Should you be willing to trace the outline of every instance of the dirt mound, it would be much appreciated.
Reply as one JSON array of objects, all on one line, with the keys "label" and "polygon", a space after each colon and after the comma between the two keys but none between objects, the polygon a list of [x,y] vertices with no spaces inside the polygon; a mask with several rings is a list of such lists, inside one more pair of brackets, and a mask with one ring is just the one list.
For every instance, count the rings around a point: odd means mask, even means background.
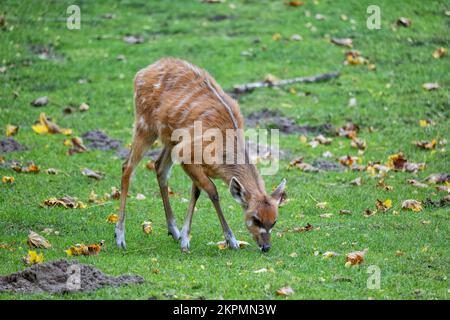
[{"label": "dirt mound", "polygon": [[18,151],[22,151],[27,150],[27,147],[26,147],[22,145],[11,137],[1,140],[0,141],[0,153],[5,153]]},{"label": "dirt mound", "polygon": [[252,127],[257,127],[279,129],[281,132],[289,134],[297,133],[302,134],[315,133],[313,134],[322,133],[328,133],[333,131],[334,127],[330,124],[326,123],[318,126],[302,125],[296,124],[295,120],[291,118],[285,116],[280,112],[276,110],[263,109],[263,110],[255,112],[250,113],[246,118],[246,122],[247,126]]},{"label": "dirt mound", "polygon": [[61,294],[71,292],[83,292],[92,291],[107,286],[118,286],[126,284],[140,284],[144,282],[143,278],[139,276],[129,275],[123,275],[116,277],[106,275],[96,268],[92,266],[81,264],[76,260],[70,261],[62,259],[34,265],[22,271],[5,276],[0,276],[0,292],[5,291],[12,291],[20,293],[34,293],[47,292],[53,294]]},{"label": "dirt mound", "polygon": [[82,138],[88,142],[87,145],[88,148],[93,149],[104,151],[111,150],[116,150],[120,148],[122,142],[119,140],[112,139],[102,131],[98,129],[90,131],[83,133]]}]

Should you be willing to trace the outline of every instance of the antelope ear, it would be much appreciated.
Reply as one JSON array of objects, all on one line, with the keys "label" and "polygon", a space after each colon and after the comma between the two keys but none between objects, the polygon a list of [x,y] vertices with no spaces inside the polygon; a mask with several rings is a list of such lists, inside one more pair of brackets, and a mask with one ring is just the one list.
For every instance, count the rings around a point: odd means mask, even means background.
[{"label": "antelope ear", "polygon": [[231,194],[236,201],[244,207],[246,207],[247,206],[246,191],[244,187],[242,185],[237,178],[233,177],[232,178],[229,186],[230,192]]},{"label": "antelope ear", "polygon": [[279,204],[286,198],[286,194],[284,190],[286,185],[286,179],[283,179],[281,183],[278,186],[272,193],[271,195],[273,199],[275,199],[278,203]]}]

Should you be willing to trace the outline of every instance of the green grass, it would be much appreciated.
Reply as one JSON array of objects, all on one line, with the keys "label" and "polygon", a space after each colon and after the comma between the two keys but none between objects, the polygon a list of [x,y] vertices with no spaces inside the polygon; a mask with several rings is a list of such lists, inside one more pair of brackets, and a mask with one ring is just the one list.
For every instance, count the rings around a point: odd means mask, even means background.
[{"label": "green grass", "polygon": [[[286,169],[289,159],[283,160],[277,175],[265,178],[268,189],[287,177],[290,202],[282,208],[274,234],[286,228],[311,224],[321,229],[302,233],[287,233],[282,237],[274,237],[272,251],[262,255],[246,231],[241,210],[228,194],[225,184],[217,182],[225,215],[238,239],[250,242],[251,246],[239,251],[219,250],[207,242],[223,240],[219,222],[209,200],[202,194],[193,218],[191,254],[181,254],[179,244],[167,236],[164,213],[154,173],[139,165],[130,192],[134,197],[138,192],[147,195],[145,202],[129,198],[126,233],[128,249],[122,252],[114,245],[114,226],[105,222],[106,217],[117,210],[118,201],[81,210],[48,209],[38,206],[45,198],[69,194],[86,202],[91,189],[101,195],[120,183],[121,163],[112,152],[90,152],[67,157],[62,135],[38,136],[30,127],[42,111],[53,117],[61,127],[73,129],[76,136],[97,127],[126,143],[130,143],[133,117],[132,78],[138,70],[164,56],[174,56],[186,59],[208,70],[224,88],[261,79],[269,73],[286,78],[340,70],[341,77],[331,82],[291,86],[299,92],[310,92],[304,96],[292,95],[287,89],[261,89],[241,97],[239,103],[244,114],[264,108],[278,109],[302,124],[332,123],[337,127],[351,120],[363,128],[360,136],[367,141],[368,147],[362,159],[364,164],[373,161],[386,162],[389,155],[402,151],[411,162],[427,162],[427,168],[414,178],[421,179],[432,173],[444,172],[449,169],[448,145],[431,152],[418,149],[412,144],[413,140],[449,139],[449,56],[436,60],[430,55],[438,47],[449,47],[447,7],[446,1],[375,1],[381,8],[382,30],[367,30],[366,25],[366,7],[374,1],[319,1],[318,5],[310,1],[301,8],[288,7],[281,1],[228,1],[223,4],[211,5],[195,1],[78,1],[81,8],[81,30],[68,30],[65,25],[66,9],[73,1],[12,1],[2,1],[8,28],[0,31],[0,65],[8,66],[7,72],[0,74],[0,123],[2,128],[9,123],[21,126],[16,139],[29,147],[29,151],[2,155],[7,159],[34,160],[43,170],[53,166],[64,172],[55,176],[16,173],[9,169],[0,169],[1,176],[13,175],[16,184],[0,186],[0,243],[10,243],[14,251],[0,249],[0,275],[24,269],[21,259],[27,252],[26,238],[29,229],[39,232],[48,226],[61,232],[59,236],[47,236],[54,248],[44,251],[46,261],[67,257],[63,250],[74,243],[106,241],[106,248],[97,256],[76,258],[113,275],[129,273],[142,275],[146,281],[144,285],[104,289],[91,293],[57,296],[0,293],[0,299],[129,299],[166,298],[285,299],[274,294],[276,289],[289,284],[295,291],[292,299],[448,299],[449,243],[449,208],[426,208],[420,213],[401,211],[401,201],[408,199],[442,198],[446,194],[431,187],[420,190],[405,183],[413,174],[390,172],[386,180],[395,190],[388,192],[376,187],[376,180],[367,173],[347,172],[304,173]],[[357,154],[346,138],[335,138],[331,145],[312,148],[299,142],[297,135],[282,135],[280,145],[294,156],[303,156],[310,163],[328,149],[337,156]],[[170,198],[179,226],[183,219],[188,205],[180,199],[189,197],[190,180],[179,167],[175,167],[169,184],[180,196]],[[328,43],[328,37],[353,37],[354,47],[378,67],[375,72],[367,72],[367,66],[344,66],[345,49]],[[369,247],[365,261],[360,267],[344,268],[344,254]],[[393,199],[393,209],[366,219],[362,210],[374,207],[376,199]],[[381,269],[381,289],[367,289],[367,268],[372,264]],[[52,46],[59,60],[40,60],[30,49],[34,46]],[[97,183],[79,174],[82,167],[106,172],[106,178]],[[65,105],[87,102],[92,108],[86,113],[62,114]],[[146,41],[142,44],[130,45],[121,40],[125,34],[142,34]],[[50,104],[42,108],[31,108],[30,101],[44,95],[49,96]],[[154,222],[154,233],[148,237],[141,232],[141,222],[150,219]],[[400,15],[412,19],[412,27],[392,29]],[[421,88],[424,82],[439,82],[441,90],[427,92]],[[313,253],[332,250],[343,255],[325,260]],[[207,18],[219,14],[232,15],[235,19],[213,22]],[[347,182],[359,176],[365,181],[361,187],[350,187]],[[435,126],[420,128],[418,119],[433,119]],[[313,199],[330,203],[328,210],[317,209]],[[297,32],[305,39],[299,42],[283,40]],[[346,107],[351,95],[359,100],[356,108]],[[340,208],[353,210],[350,216],[338,215]],[[339,19],[342,13],[355,20],[355,24]],[[327,16],[323,22],[313,19],[316,12]],[[329,220],[318,217],[323,212],[335,213]],[[273,268],[274,272],[254,274],[260,268]],[[115,20],[102,19],[104,13],[115,13]],[[271,40],[275,32],[284,36],[282,41]],[[304,26],[309,22],[318,29],[314,33]],[[240,52],[251,49],[255,56],[243,56]],[[126,56],[125,62],[115,60],[120,53]],[[335,281],[335,277],[349,278],[351,282]],[[366,130],[370,125],[377,129],[372,134]],[[86,84],[78,84],[79,79],[91,80]],[[396,257],[397,249],[405,253]]]}]

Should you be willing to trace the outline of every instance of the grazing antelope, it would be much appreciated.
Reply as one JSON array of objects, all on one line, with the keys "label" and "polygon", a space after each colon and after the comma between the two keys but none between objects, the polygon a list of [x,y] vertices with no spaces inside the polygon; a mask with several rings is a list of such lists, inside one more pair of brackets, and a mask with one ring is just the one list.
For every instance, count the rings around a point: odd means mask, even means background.
[{"label": "grazing antelope", "polygon": [[[168,192],[168,181],[173,161],[171,154],[178,141],[173,141],[172,136],[175,129],[193,130],[194,122],[201,121],[203,129],[216,128],[225,136],[226,129],[243,129],[244,121],[236,101],[229,97],[206,71],[185,61],[172,58],[164,58],[138,72],[135,77],[135,113],[134,134],[130,153],[122,168],[121,195],[119,218],[115,231],[117,246],[125,248],[124,224],[125,220],[125,205],[131,174],[144,154],[158,137],[165,146],[155,163],[155,169],[165,212],[169,235],[176,240],[181,240],[181,251],[189,251],[189,235],[195,206],[201,192],[206,192],[213,204],[221,224],[226,241],[231,248],[238,249],[239,245],[226,221],[219,203],[219,196],[215,185],[211,179],[220,178],[227,184],[233,197],[244,208],[246,225],[261,250],[266,253],[270,248],[270,234],[277,220],[278,208],[287,181],[283,180],[271,195],[266,194],[264,183],[254,164],[247,161],[242,164],[212,164],[189,162],[185,161],[180,163],[184,171],[192,179],[191,197],[182,231],[179,232],[169,201]],[[234,148],[225,152],[236,153],[238,149]],[[250,159],[245,152],[245,159]],[[235,139],[243,139],[240,135]]]}]

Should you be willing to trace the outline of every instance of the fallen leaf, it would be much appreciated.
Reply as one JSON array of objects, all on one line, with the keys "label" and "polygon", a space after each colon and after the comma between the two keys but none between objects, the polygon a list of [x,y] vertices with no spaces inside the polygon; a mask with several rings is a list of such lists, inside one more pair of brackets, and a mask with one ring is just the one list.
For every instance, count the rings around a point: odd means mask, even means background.
[{"label": "fallen leaf", "polygon": [[428,119],[424,120],[419,120],[419,123],[420,127],[428,127],[434,125],[434,122],[432,120]]},{"label": "fallen leaf", "polygon": [[367,64],[368,62],[369,61],[365,58],[361,56],[360,52],[355,50],[351,50],[346,53],[346,59],[344,63],[346,64],[353,65]]},{"label": "fallen leaf", "polygon": [[401,153],[399,153],[389,156],[387,164],[388,167],[397,170],[403,170],[408,160],[404,157],[403,153],[399,152]]},{"label": "fallen leaf", "polygon": [[404,17],[399,17],[397,21],[397,25],[401,25],[402,26],[407,27],[411,26],[411,21],[408,19]]},{"label": "fallen leaf", "polygon": [[320,214],[319,217],[322,218],[330,218],[334,215],[331,213],[326,213],[324,214]]},{"label": "fallen leaf", "polygon": [[263,273],[268,272],[268,269],[264,268],[261,269],[259,269],[252,272],[258,274],[259,273]]},{"label": "fallen leaf", "polygon": [[10,176],[3,176],[2,179],[2,183],[8,184],[7,183],[11,184],[14,183],[15,180],[14,177]]},{"label": "fallen leaf", "polygon": [[392,206],[392,200],[388,199],[384,201],[381,201],[377,199],[376,201],[376,205],[377,211],[384,212],[388,211]]},{"label": "fallen leaf", "polygon": [[52,207],[61,206],[65,208],[74,208],[74,209],[78,208],[83,209],[87,207],[83,202],[79,201],[75,198],[66,195],[66,196],[63,197],[58,199],[54,197],[44,200],[43,204],[46,206]]},{"label": "fallen leaf", "polygon": [[6,127],[6,134],[7,138],[9,136],[13,136],[17,134],[19,129],[19,128],[20,127],[9,124],[7,124]]},{"label": "fallen leaf", "polygon": [[367,208],[367,209],[364,210],[364,215],[365,217],[369,217],[375,214],[375,211],[373,211]]},{"label": "fallen leaf", "polygon": [[276,33],[272,35],[272,40],[274,41],[278,41],[282,39],[282,35],[280,33]]},{"label": "fallen leaf", "polygon": [[351,210],[343,209],[342,208],[339,212],[339,214],[344,215],[350,215],[352,214]]},{"label": "fallen leaf", "polygon": [[358,265],[364,262],[364,257],[365,255],[368,251],[368,249],[365,249],[361,251],[355,251],[348,254],[347,253],[346,259],[346,263],[350,263],[350,265]]},{"label": "fallen leaf", "polygon": [[82,168],[81,174],[88,177],[98,180],[99,180],[103,179],[104,175],[104,173],[97,171],[92,170],[88,168],[84,168],[83,170]]},{"label": "fallen leaf", "polygon": [[123,36],[123,41],[124,41],[129,44],[139,44],[144,42],[144,38],[140,35],[128,35],[124,37]]},{"label": "fallen leaf", "polygon": [[319,169],[309,164],[303,162],[303,157],[299,157],[299,158],[294,159],[290,162],[289,166],[291,167],[295,167],[305,172],[318,172],[319,170]]},{"label": "fallen leaf", "polygon": [[314,139],[314,141],[316,141],[320,143],[320,144],[327,145],[331,144],[332,140],[331,138],[327,138],[321,134],[317,136]]},{"label": "fallen leaf", "polygon": [[46,239],[35,232],[30,230],[27,241],[28,245],[32,248],[43,248],[48,249],[52,247],[50,242]]},{"label": "fallen leaf", "polygon": [[116,214],[109,214],[106,221],[109,223],[114,224],[118,222],[118,215]]},{"label": "fallen leaf", "polygon": [[281,296],[288,296],[293,294],[294,292],[294,290],[289,286],[285,286],[287,287],[283,287],[277,290],[276,291],[276,295]]},{"label": "fallen leaf", "polygon": [[[220,250],[226,249],[228,246],[227,242],[225,241],[221,241],[216,243],[215,243]],[[250,245],[248,244],[250,243],[243,241],[237,240],[237,242],[240,248],[244,248]]]},{"label": "fallen leaf", "polygon": [[345,166],[351,166],[359,160],[359,158],[357,157],[346,155],[348,156],[343,156],[338,159],[341,164]]},{"label": "fallen leaf", "polygon": [[65,129],[61,128],[51,121],[46,117],[45,113],[41,113],[39,119],[39,123],[37,124],[32,125],[32,130],[39,134],[60,134],[69,135],[73,134],[71,129]]},{"label": "fallen leaf", "polygon": [[377,183],[377,187],[379,187],[387,191],[392,191],[393,189],[393,187],[389,185],[386,185],[384,179],[380,179]]},{"label": "fallen leaf", "polygon": [[48,104],[49,100],[47,96],[43,96],[36,99],[31,102],[31,105],[35,107],[39,107],[46,106]]},{"label": "fallen leaf", "polygon": [[38,173],[40,170],[39,166],[33,163],[32,163],[25,167],[23,167],[17,164],[12,165],[11,168],[15,171],[19,173]]},{"label": "fallen leaf", "polygon": [[331,38],[331,42],[334,44],[341,46],[343,46],[351,48],[352,46],[352,39],[350,38]]},{"label": "fallen leaf", "polygon": [[422,207],[422,203],[419,201],[412,199],[407,200],[403,201],[402,205],[402,209],[406,209],[411,210],[415,212],[419,212],[423,209]]},{"label": "fallen leaf", "polygon": [[438,83],[424,83],[422,87],[426,90],[428,91],[435,90],[439,89],[440,87]]},{"label": "fallen leaf", "polygon": [[437,141],[434,139],[430,140],[432,141],[425,141],[427,140],[419,141],[414,141],[413,144],[414,144],[418,147],[422,149],[429,150],[430,150],[434,149],[437,144]]},{"label": "fallen leaf", "polygon": [[432,174],[425,178],[425,182],[429,183],[429,184],[448,183],[450,180],[450,173],[438,173],[436,174]]},{"label": "fallen leaf", "polygon": [[289,39],[289,40],[294,41],[302,41],[303,39],[303,37],[301,35],[297,34],[293,34]]},{"label": "fallen leaf", "polygon": [[334,257],[338,255],[336,252],[330,251],[326,251],[326,252],[322,254],[323,258],[325,259]]},{"label": "fallen leaf", "polygon": [[357,178],[356,178],[348,183],[351,185],[358,186],[360,186],[362,183],[362,179],[363,178],[359,177]]},{"label": "fallen leaf", "polygon": [[305,3],[302,1],[289,1],[288,4],[288,6],[295,7],[299,7],[304,5]]},{"label": "fallen leaf", "polygon": [[354,137],[351,142],[351,146],[360,150],[365,150],[367,146],[366,141],[362,139]]},{"label": "fallen leaf", "polygon": [[407,182],[409,184],[416,187],[421,188],[427,188],[428,186],[429,185],[420,182],[414,179],[408,179]]},{"label": "fallen leaf", "polygon": [[143,232],[146,234],[151,234],[153,230],[152,223],[151,221],[144,221],[142,224]]},{"label": "fallen leaf", "polygon": [[145,195],[144,195],[140,193],[139,192],[136,196],[136,200],[137,200],[141,201],[146,199]]},{"label": "fallen leaf", "polygon": [[67,146],[73,146],[73,148],[70,148],[68,151],[68,155],[72,155],[76,153],[83,153],[88,151],[88,149],[84,144],[82,138],[78,137],[74,137],[70,140],[67,140],[63,143]]},{"label": "fallen leaf", "polygon": [[317,204],[316,202],[316,207],[321,209],[325,209],[328,205],[328,203],[326,202],[318,202]]},{"label": "fallen leaf", "polygon": [[435,59],[439,59],[443,57],[448,53],[448,49],[441,47],[437,49],[432,53],[432,55]]},{"label": "fallen leaf", "polygon": [[82,244],[77,244],[73,246],[71,246],[67,249],[65,251],[68,256],[76,256],[83,255],[87,256],[92,255],[97,255],[101,250],[104,244],[104,243],[103,239],[99,244],[92,244],[88,245]]},{"label": "fallen leaf", "polygon": [[49,175],[55,175],[59,173],[59,170],[58,170],[54,168],[48,168],[45,172]]},{"label": "fallen leaf", "polygon": [[89,106],[89,105],[83,102],[79,107],[79,110],[82,112],[88,111],[90,107]]},{"label": "fallen leaf", "polygon": [[23,259],[23,260],[26,265],[31,265],[39,263],[41,263],[44,261],[44,257],[43,253],[37,254],[37,252],[35,251],[28,251],[27,257],[26,255]]}]

